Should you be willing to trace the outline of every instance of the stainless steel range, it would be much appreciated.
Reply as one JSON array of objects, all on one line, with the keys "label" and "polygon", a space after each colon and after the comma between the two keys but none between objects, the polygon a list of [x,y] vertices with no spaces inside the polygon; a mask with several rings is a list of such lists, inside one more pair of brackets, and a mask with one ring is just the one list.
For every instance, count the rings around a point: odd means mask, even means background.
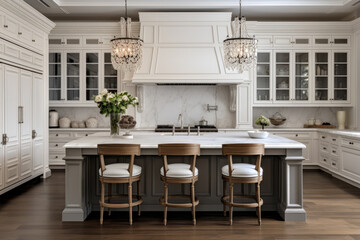
[{"label": "stainless steel range", "polygon": [[[204,125],[206,126],[200,125],[197,125],[190,127],[190,132],[196,132],[198,131],[198,127],[200,127],[200,132],[218,132],[218,129],[213,125]],[[172,132],[173,130],[173,125],[157,125],[155,132]],[[188,132],[188,127],[182,127],[184,128],[179,127],[175,127],[175,132]]]}]

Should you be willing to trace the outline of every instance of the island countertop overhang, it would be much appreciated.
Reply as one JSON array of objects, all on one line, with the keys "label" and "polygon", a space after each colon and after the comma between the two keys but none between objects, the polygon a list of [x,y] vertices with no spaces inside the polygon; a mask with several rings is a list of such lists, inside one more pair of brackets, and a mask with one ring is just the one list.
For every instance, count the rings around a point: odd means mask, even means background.
[{"label": "island countertop overhang", "polygon": [[170,134],[153,133],[145,132],[136,132],[133,139],[123,139],[120,137],[112,137],[107,133],[95,133],[86,137],[72,141],[64,145],[64,148],[69,149],[75,149],[79,148],[84,149],[96,149],[98,144],[140,144],[142,149],[154,149],[158,148],[158,144],[175,143],[198,143],[202,149],[222,149],[222,144],[237,143],[261,143],[265,145],[265,149],[303,149],[307,147],[302,143],[279,136],[270,134],[268,138],[264,139],[258,139],[250,138],[246,132],[224,133],[203,133],[199,136],[195,135],[177,135],[173,136]]}]

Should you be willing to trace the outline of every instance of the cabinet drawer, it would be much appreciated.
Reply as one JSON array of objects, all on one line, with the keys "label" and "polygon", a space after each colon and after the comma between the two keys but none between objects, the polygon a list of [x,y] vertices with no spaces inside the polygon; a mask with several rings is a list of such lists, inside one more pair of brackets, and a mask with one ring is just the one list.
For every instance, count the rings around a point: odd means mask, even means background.
[{"label": "cabinet drawer", "polygon": [[334,146],[330,147],[330,152],[331,156],[338,157],[340,156],[338,147],[332,147]]},{"label": "cabinet drawer", "polygon": [[71,133],[50,133],[49,136],[51,138],[71,138]]},{"label": "cabinet drawer", "polygon": [[330,164],[331,169],[337,171],[339,170],[338,161],[334,159],[331,159]]},{"label": "cabinet drawer", "polygon": [[325,154],[329,154],[330,150],[328,144],[320,143],[320,153]]},{"label": "cabinet drawer", "polygon": [[65,154],[50,154],[49,157],[50,160],[55,160],[56,161],[63,160],[63,159],[65,156]]},{"label": "cabinet drawer", "polygon": [[287,138],[296,140],[297,139],[311,139],[311,134],[309,133],[273,133],[276,135],[281,136]]},{"label": "cabinet drawer", "polygon": [[329,135],[328,137],[328,141],[332,144],[336,144],[337,145],[339,141],[338,142],[338,137],[333,135]]},{"label": "cabinet drawer", "polygon": [[74,137],[79,138],[86,137],[90,135],[92,133],[74,133]]},{"label": "cabinet drawer", "polygon": [[345,147],[356,149],[360,150],[360,141],[346,138],[342,138],[341,141],[341,145]]},{"label": "cabinet drawer", "polygon": [[64,150],[63,147],[66,143],[64,142],[51,142],[50,141],[49,146],[50,151],[55,150]]},{"label": "cabinet drawer", "polygon": [[22,50],[20,53],[20,59],[29,63],[33,63],[33,53],[29,51],[25,50]]},{"label": "cabinet drawer", "polygon": [[320,158],[319,161],[321,165],[325,166],[329,166],[330,164],[330,158],[327,156],[323,154],[320,154]]},{"label": "cabinet drawer", "polygon": [[19,47],[15,46],[16,45],[5,44],[5,46],[4,53],[9,56],[17,58],[19,58],[20,54],[20,50]]}]

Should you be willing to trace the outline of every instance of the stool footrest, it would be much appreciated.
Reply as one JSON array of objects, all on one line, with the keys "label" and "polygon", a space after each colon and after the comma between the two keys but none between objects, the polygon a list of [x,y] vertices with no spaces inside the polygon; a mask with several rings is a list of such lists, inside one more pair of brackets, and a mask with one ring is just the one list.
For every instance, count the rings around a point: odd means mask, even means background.
[{"label": "stool footrest", "polygon": [[[160,200],[161,205],[164,206],[170,207],[185,208],[192,207],[193,205],[190,201],[190,203],[165,203],[165,198],[163,197],[161,197]],[[172,198],[185,198],[189,199],[190,197],[190,195],[168,195],[168,199]],[[199,203],[199,201],[197,197],[195,197],[195,202],[194,204],[196,207]]]},{"label": "stool footrest", "polygon": [[[256,203],[235,203],[234,201],[232,205],[230,202],[229,203],[230,196],[228,195],[226,195],[221,198],[222,203],[228,206],[233,205],[232,206],[236,207],[253,208],[258,207],[263,205],[263,200],[261,197],[259,203],[255,202]],[[256,200],[256,196],[248,195],[234,195],[234,199],[235,197],[240,198],[252,199]]]},{"label": "stool footrest", "polygon": [[[105,203],[107,202],[102,203],[99,200],[100,206],[111,208],[125,208],[130,207],[130,203]],[[142,196],[138,197],[134,195],[133,194],[133,199],[139,199],[136,201],[131,203],[131,207],[140,205],[143,201]],[[117,195],[109,197],[105,197],[105,200],[120,198],[128,197],[128,195]]]}]

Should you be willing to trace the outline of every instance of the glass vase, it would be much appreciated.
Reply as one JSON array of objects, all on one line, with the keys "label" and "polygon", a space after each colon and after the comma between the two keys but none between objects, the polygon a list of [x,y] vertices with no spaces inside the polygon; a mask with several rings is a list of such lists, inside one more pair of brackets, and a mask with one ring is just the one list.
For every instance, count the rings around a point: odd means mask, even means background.
[{"label": "glass vase", "polygon": [[111,113],[110,116],[110,135],[113,137],[119,136],[119,132],[120,128],[119,124],[120,120],[120,113]]}]

